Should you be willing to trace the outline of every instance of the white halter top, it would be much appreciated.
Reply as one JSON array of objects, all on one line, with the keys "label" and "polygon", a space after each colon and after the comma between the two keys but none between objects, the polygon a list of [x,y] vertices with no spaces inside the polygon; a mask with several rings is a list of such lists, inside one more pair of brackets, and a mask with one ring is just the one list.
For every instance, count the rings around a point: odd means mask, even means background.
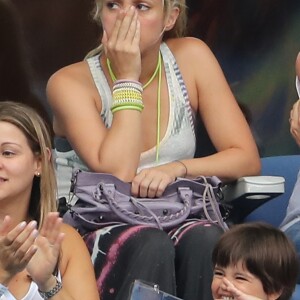
[{"label": "white halter top", "polygon": [[[169,118],[166,132],[160,143],[159,162],[156,162],[156,148],[154,147],[142,153],[141,154],[138,172],[142,169],[171,162],[177,160],[193,158],[195,153],[196,144],[196,140],[194,124],[194,113],[191,108],[186,87],[175,59],[172,53],[166,44],[162,43],[160,49],[164,65],[168,87],[169,99]],[[68,143],[66,139],[57,137],[55,140],[55,148],[54,155],[56,167],[58,186],[58,197],[68,197],[70,186],[70,181],[73,170],[78,169],[88,170],[86,165],[82,161]],[[108,129],[112,123],[113,115],[110,109],[112,101],[112,94],[108,83],[100,64],[99,54],[87,60],[93,79],[101,97],[102,105],[101,118]]]}]

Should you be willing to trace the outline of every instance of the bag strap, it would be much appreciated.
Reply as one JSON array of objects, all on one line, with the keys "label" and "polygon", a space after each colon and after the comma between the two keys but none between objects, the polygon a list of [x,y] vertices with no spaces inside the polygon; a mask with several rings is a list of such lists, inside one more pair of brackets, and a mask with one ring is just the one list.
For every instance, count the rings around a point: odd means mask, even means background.
[{"label": "bag strap", "polygon": [[[212,222],[215,223],[217,222],[223,229],[225,232],[228,228],[228,227],[222,216],[220,211],[219,206],[220,205],[217,200],[214,192],[213,187],[210,183],[209,184],[204,176],[203,177],[204,182],[206,182],[206,186],[203,193],[203,205],[204,213],[207,219]],[[212,219],[207,209],[207,204],[206,199],[208,199],[216,219]]]}]

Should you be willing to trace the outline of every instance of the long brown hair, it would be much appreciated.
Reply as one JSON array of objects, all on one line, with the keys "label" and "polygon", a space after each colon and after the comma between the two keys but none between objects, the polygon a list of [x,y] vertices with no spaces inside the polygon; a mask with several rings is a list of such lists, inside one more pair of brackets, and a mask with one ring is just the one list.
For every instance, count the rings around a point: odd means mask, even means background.
[{"label": "long brown hair", "polygon": [[29,209],[29,216],[38,222],[40,228],[43,223],[45,216],[52,211],[57,211],[56,190],[56,183],[54,167],[50,157],[50,152],[52,148],[51,139],[47,127],[42,119],[35,110],[24,104],[10,101],[0,102],[0,121],[11,123],[24,133],[27,139],[27,141],[34,155],[40,158],[42,170],[40,177],[34,176]]}]

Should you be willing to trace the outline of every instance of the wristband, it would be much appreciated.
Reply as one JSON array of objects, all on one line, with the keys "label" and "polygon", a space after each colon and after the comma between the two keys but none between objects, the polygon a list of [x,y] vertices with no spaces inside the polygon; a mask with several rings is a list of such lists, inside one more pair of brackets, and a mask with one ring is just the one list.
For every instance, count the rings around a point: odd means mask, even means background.
[{"label": "wristband", "polygon": [[45,291],[38,290],[42,298],[45,300],[49,299],[58,293],[62,287],[62,283],[56,278],[58,277],[55,277],[56,281],[56,285],[49,291],[43,292]]}]

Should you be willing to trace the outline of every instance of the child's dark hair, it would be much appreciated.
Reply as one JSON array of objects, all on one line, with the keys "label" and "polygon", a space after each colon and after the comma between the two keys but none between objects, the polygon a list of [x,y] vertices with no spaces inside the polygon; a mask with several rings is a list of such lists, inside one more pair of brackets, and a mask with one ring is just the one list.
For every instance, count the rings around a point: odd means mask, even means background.
[{"label": "child's dark hair", "polygon": [[298,261],[295,249],[291,241],[286,237],[282,231],[270,225],[258,222],[235,225],[229,231],[225,232],[215,247],[212,256],[213,265],[225,268],[231,265],[236,265],[240,260],[248,271],[261,280],[265,294],[282,293],[278,300],[289,300],[294,290],[297,281],[298,269]]}]

